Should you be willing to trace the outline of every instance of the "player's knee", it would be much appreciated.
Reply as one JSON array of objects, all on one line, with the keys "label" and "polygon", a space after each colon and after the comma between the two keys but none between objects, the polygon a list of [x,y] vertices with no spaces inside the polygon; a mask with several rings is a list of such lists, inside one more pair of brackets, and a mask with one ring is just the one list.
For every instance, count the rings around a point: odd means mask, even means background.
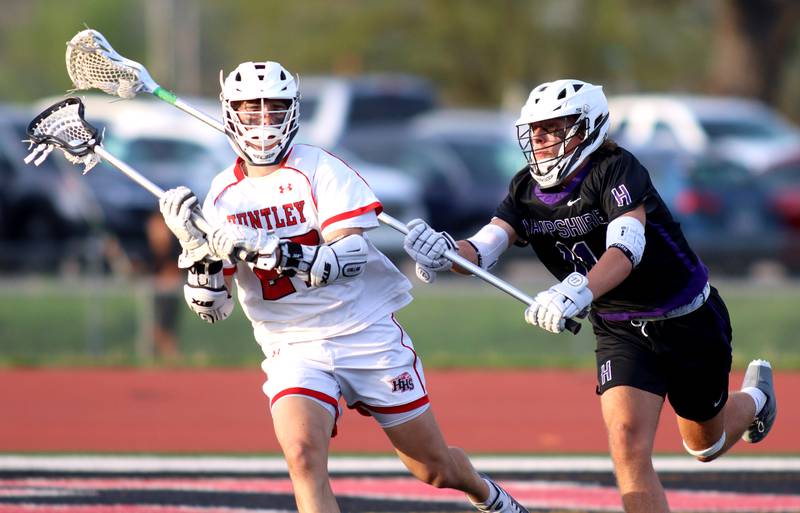
[{"label": "player's knee", "polygon": [[414,475],[421,481],[434,487],[439,488],[453,488],[455,484],[455,478],[451,466],[448,462],[436,460],[432,460],[426,462],[414,471]]},{"label": "player's knee", "polygon": [[613,458],[618,461],[632,463],[638,461],[650,461],[651,455],[651,446],[643,430],[637,427],[635,423],[624,422],[620,422],[608,427],[609,435],[609,442]]},{"label": "player's knee", "polygon": [[688,453],[696,458],[699,462],[708,462],[712,461],[721,455],[726,441],[726,433],[723,431],[721,438],[715,443],[708,448],[696,450],[695,449],[691,449],[685,440],[683,442],[684,447]]},{"label": "player's knee", "polygon": [[282,445],[284,456],[290,471],[294,476],[305,475],[315,475],[326,471],[326,464],[325,451],[305,441],[299,440],[289,442]]}]

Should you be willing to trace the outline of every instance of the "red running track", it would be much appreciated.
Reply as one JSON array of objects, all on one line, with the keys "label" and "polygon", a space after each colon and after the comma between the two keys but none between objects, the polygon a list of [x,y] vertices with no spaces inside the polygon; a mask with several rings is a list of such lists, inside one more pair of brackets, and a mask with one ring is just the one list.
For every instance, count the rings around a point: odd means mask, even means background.
[{"label": "red running track", "polygon": [[[0,452],[154,452],[177,453],[259,453],[280,451],[272,430],[265,396],[261,392],[263,375],[260,371],[226,370],[186,370],[72,369],[68,370],[2,370],[0,374]],[[449,443],[475,453],[606,453],[606,440],[592,371],[452,371],[426,372],[433,408]],[[740,443],[732,452],[765,454],[800,453],[800,439],[796,436],[800,420],[800,402],[794,399],[800,390],[800,373],[776,373],[779,412],[778,421],[767,439],[756,446]],[[332,441],[332,452],[391,453],[390,445],[374,421],[348,410],[340,422],[338,436]],[[656,452],[683,452],[672,410],[666,405],[656,441]],[[741,383],[741,374],[734,374],[731,384]]]}]

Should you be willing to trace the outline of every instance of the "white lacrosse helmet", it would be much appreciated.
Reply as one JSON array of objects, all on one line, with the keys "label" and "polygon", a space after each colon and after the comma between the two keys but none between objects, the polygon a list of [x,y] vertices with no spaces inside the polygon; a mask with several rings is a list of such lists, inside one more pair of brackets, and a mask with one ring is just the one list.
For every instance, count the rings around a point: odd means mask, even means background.
[{"label": "white lacrosse helmet", "polygon": [[[528,162],[531,174],[542,188],[552,187],[558,185],[575,170],[578,165],[601,145],[607,136],[609,124],[609,109],[607,100],[601,87],[577,80],[564,79],[541,84],[532,90],[527,101],[522,108],[520,116],[516,123],[519,143]],[[565,134],[558,153],[554,158],[538,161],[532,147],[530,124],[551,119],[563,118],[577,115],[577,120],[573,123],[565,126]],[[579,133],[583,134],[584,140],[567,155],[565,151],[569,141]]]},{"label": "white lacrosse helmet", "polygon": [[[224,122],[230,144],[239,156],[254,165],[273,165],[281,161],[288,151],[299,126],[299,97],[297,83],[294,77],[279,63],[269,61],[265,62],[243,62],[223,80],[223,72],[220,70],[221,98]],[[257,122],[249,122],[243,119],[242,112],[233,107],[247,100],[261,100],[261,111],[248,111],[248,118],[260,120]],[[269,107],[270,100],[281,100],[287,104],[278,110]]]}]

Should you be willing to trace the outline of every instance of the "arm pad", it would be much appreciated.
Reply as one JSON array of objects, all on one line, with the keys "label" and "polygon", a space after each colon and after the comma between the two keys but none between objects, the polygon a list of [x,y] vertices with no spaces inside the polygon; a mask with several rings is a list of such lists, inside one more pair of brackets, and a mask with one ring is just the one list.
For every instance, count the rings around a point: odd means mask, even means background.
[{"label": "arm pad", "polygon": [[497,262],[501,254],[508,249],[509,243],[509,239],[508,235],[504,229],[494,224],[487,224],[474,235],[466,240],[473,246],[478,256],[478,265],[484,269],[491,269]]},{"label": "arm pad", "polygon": [[606,249],[615,247],[622,251],[628,258],[631,262],[634,268],[640,263],[642,258],[645,247],[645,229],[640,221],[630,216],[620,216],[608,223],[606,238]]},{"label": "arm pad", "polygon": [[189,308],[202,319],[211,324],[228,318],[233,310],[234,303],[225,285],[221,261],[209,262],[201,261],[192,266],[188,271],[187,282],[184,286],[184,296]]},{"label": "arm pad", "polygon": [[293,274],[310,282],[311,286],[318,287],[325,286],[337,280],[353,279],[362,274],[367,262],[368,246],[364,237],[358,234],[352,234],[327,244],[316,246],[310,246],[293,243],[287,243],[281,247],[282,257],[279,272],[286,274]]}]

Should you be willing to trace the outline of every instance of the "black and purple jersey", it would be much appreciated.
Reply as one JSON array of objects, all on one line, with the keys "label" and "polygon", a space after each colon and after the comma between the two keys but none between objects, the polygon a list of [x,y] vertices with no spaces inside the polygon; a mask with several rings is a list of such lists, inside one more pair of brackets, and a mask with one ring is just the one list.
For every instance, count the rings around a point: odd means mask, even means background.
[{"label": "black and purple jersey", "polygon": [[631,153],[621,148],[607,149],[600,147],[562,188],[541,189],[525,167],[511,181],[508,195],[495,212],[495,216],[510,224],[523,242],[527,241],[545,266],[559,281],[574,271],[586,274],[606,250],[606,234],[608,222],[644,204],[647,216],[645,229],[646,245],[641,262],[621,284],[593,302],[593,310],[606,320],[623,320],[658,317],[690,302],[701,293],[708,280],[708,270],[687,243],[678,223],[674,219],[653,185],[648,172]]}]

